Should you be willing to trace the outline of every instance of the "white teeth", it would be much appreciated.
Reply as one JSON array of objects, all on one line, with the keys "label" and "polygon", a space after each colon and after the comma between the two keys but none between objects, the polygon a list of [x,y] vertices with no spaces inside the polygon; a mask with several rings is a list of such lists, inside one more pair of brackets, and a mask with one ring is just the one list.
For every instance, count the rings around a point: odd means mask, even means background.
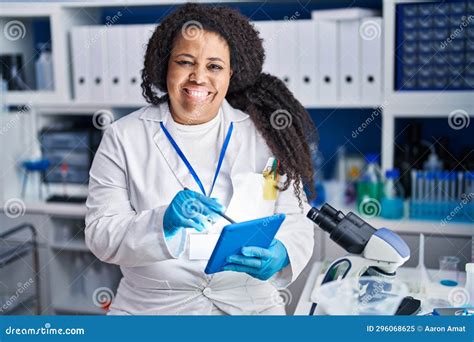
[{"label": "white teeth", "polygon": [[201,97],[203,98],[207,96],[207,93],[206,92],[194,91],[188,90],[188,93],[192,96],[197,97]]}]

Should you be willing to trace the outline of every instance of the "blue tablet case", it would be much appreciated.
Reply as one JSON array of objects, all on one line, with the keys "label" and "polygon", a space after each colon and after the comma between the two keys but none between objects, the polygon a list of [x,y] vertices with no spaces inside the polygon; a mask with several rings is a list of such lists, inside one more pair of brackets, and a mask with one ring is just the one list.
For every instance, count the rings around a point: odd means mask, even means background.
[{"label": "blue tablet case", "polygon": [[271,216],[249,221],[228,225],[223,228],[218,240],[205,269],[205,274],[211,274],[222,271],[226,263],[226,258],[231,255],[240,254],[242,247],[249,246],[268,248],[285,218],[285,214],[277,214]]}]

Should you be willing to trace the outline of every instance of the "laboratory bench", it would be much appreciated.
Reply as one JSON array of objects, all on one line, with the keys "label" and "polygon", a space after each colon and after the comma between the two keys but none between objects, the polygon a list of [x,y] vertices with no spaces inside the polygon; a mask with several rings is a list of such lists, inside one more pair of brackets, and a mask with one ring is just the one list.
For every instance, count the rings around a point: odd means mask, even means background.
[{"label": "laboratory bench", "polygon": [[[38,231],[38,248],[41,271],[40,277],[43,308],[43,314],[104,314],[105,310],[94,305],[90,287],[86,290],[82,280],[85,277],[96,277],[99,273],[106,279],[103,284],[97,283],[97,287],[109,287],[114,293],[120,277],[118,266],[102,263],[91,254],[84,241],[84,233],[86,208],[85,204],[53,203],[32,201],[24,203],[24,210],[19,217],[12,218],[0,212],[0,232],[23,223],[31,223]],[[387,227],[399,233],[412,249],[412,258],[407,262],[407,266],[416,266],[418,258],[418,238],[420,233],[424,233],[434,247],[427,250],[425,258],[427,267],[436,269],[439,255],[456,255],[461,251],[465,256],[461,261],[460,270],[470,257],[470,248],[465,247],[471,241],[474,228],[470,223],[453,223],[443,226],[434,221],[417,221],[406,219],[396,221],[379,218],[366,219],[376,228]],[[309,285],[312,281],[314,266],[324,260],[333,260],[347,253],[330,239],[328,234],[315,226],[315,243],[313,255],[308,265],[297,280],[289,288],[294,299],[287,306],[287,311],[290,315],[295,311],[298,298]],[[83,293],[79,296],[72,296],[74,292]],[[352,208],[344,208],[343,212],[347,213]],[[448,237],[451,243],[445,243]],[[16,274],[21,270],[14,270]]]}]

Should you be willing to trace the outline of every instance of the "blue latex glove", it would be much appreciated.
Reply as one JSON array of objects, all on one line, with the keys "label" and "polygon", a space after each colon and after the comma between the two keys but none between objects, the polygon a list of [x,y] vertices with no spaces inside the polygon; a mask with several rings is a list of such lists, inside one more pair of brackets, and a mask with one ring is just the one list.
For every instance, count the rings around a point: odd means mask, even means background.
[{"label": "blue latex glove", "polygon": [[227,257],[226,261],[229,263],[224,266],[224,271],[233,271],[246,273],[255,278],[262,280],[267,280],[289,264],[289,260],[287,251],[284,245],[279,240],[274,239],[268,249],[257,247],[243,247],[241,251],[242,255],[234,255]]},{"label": "blue latex glove", "polygon": [[169,205],[164,214],[163,222],[165,238],[169,239],[176,235],[182,228],[193,228],[200,232],[204,230],[209,223],[209,220],[213,221],[220,217],[213,210],[221,212],[225,212],[225,207],[218,202],[216,198],[210,198],[191,190],[182,190],[177,193]]}]

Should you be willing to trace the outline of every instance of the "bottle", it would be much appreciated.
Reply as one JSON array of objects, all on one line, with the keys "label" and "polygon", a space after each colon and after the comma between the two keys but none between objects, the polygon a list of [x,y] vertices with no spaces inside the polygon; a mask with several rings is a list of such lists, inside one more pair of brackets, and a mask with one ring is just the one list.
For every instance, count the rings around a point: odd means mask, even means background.
[{"label": "bottle", "polygon": [[378,216],[380,213],[380,202],[383,191],[383,179],[381,171],[378,165],[378,156],[375,154],[369,154],[365,156],[367,166],[365,170],[357,183],[357,207],[360,213],[371,216]]},{"label": "bottle", "polygon": [[2,73],[0,71],[0,107],[1,113],[7,113],[8,111],[8,107],[6,104],[6,96],[8,88],[8,83],[3,77]]},{"label": "bottle", "polygon": [[474,307],[474,263],[466,263],[465,267],[466,273],[466,277],[465,288],[467,292],[469,295],[469,301],[468,306],[473,307]]},{"label": "bottle", "polygon": [[38,59],[35,63],[36,81],[36,90],[53,90],[53,65],[51,53],[48,49],[48,44],[40,44],[40,55]]},{"label": "bottle", "polygon": [[312,154],[313,169],[314,171],[313,178],[315,189],[316,197],[310,202],[311,206],[318,206],[322,204],[326,201],[326,197],[325,190],[323,183],[323,168],[324,158],[322,154],[319,150],[316,144],[310,144],[310,150]]},{"label": "bottle", "polygon": [[430,154],[427,159],[423,165],[423,169],[427,171],[442,171],[443,167],[443,163],[442,162],[439,158],[433,146],[430,146]]},{"label": "bottle", "polygon": [[381,216],[385,218],[392,219],[401,219],[404,215],[404,196],[403,189],[401,185],[398,180],[400,174],[398,169],[394,169],[390,170],[387,170],[385,176],[386,180],[384,186],[383,194],[381,202]]},{"label": "bottle", "polygon": [[17,58],[12,58],[11,71],[11,86],[9,90],[28,90],[28,86],[24,80],[23,74],[23,70],[22,69],[18,64],[20,64]]}]

